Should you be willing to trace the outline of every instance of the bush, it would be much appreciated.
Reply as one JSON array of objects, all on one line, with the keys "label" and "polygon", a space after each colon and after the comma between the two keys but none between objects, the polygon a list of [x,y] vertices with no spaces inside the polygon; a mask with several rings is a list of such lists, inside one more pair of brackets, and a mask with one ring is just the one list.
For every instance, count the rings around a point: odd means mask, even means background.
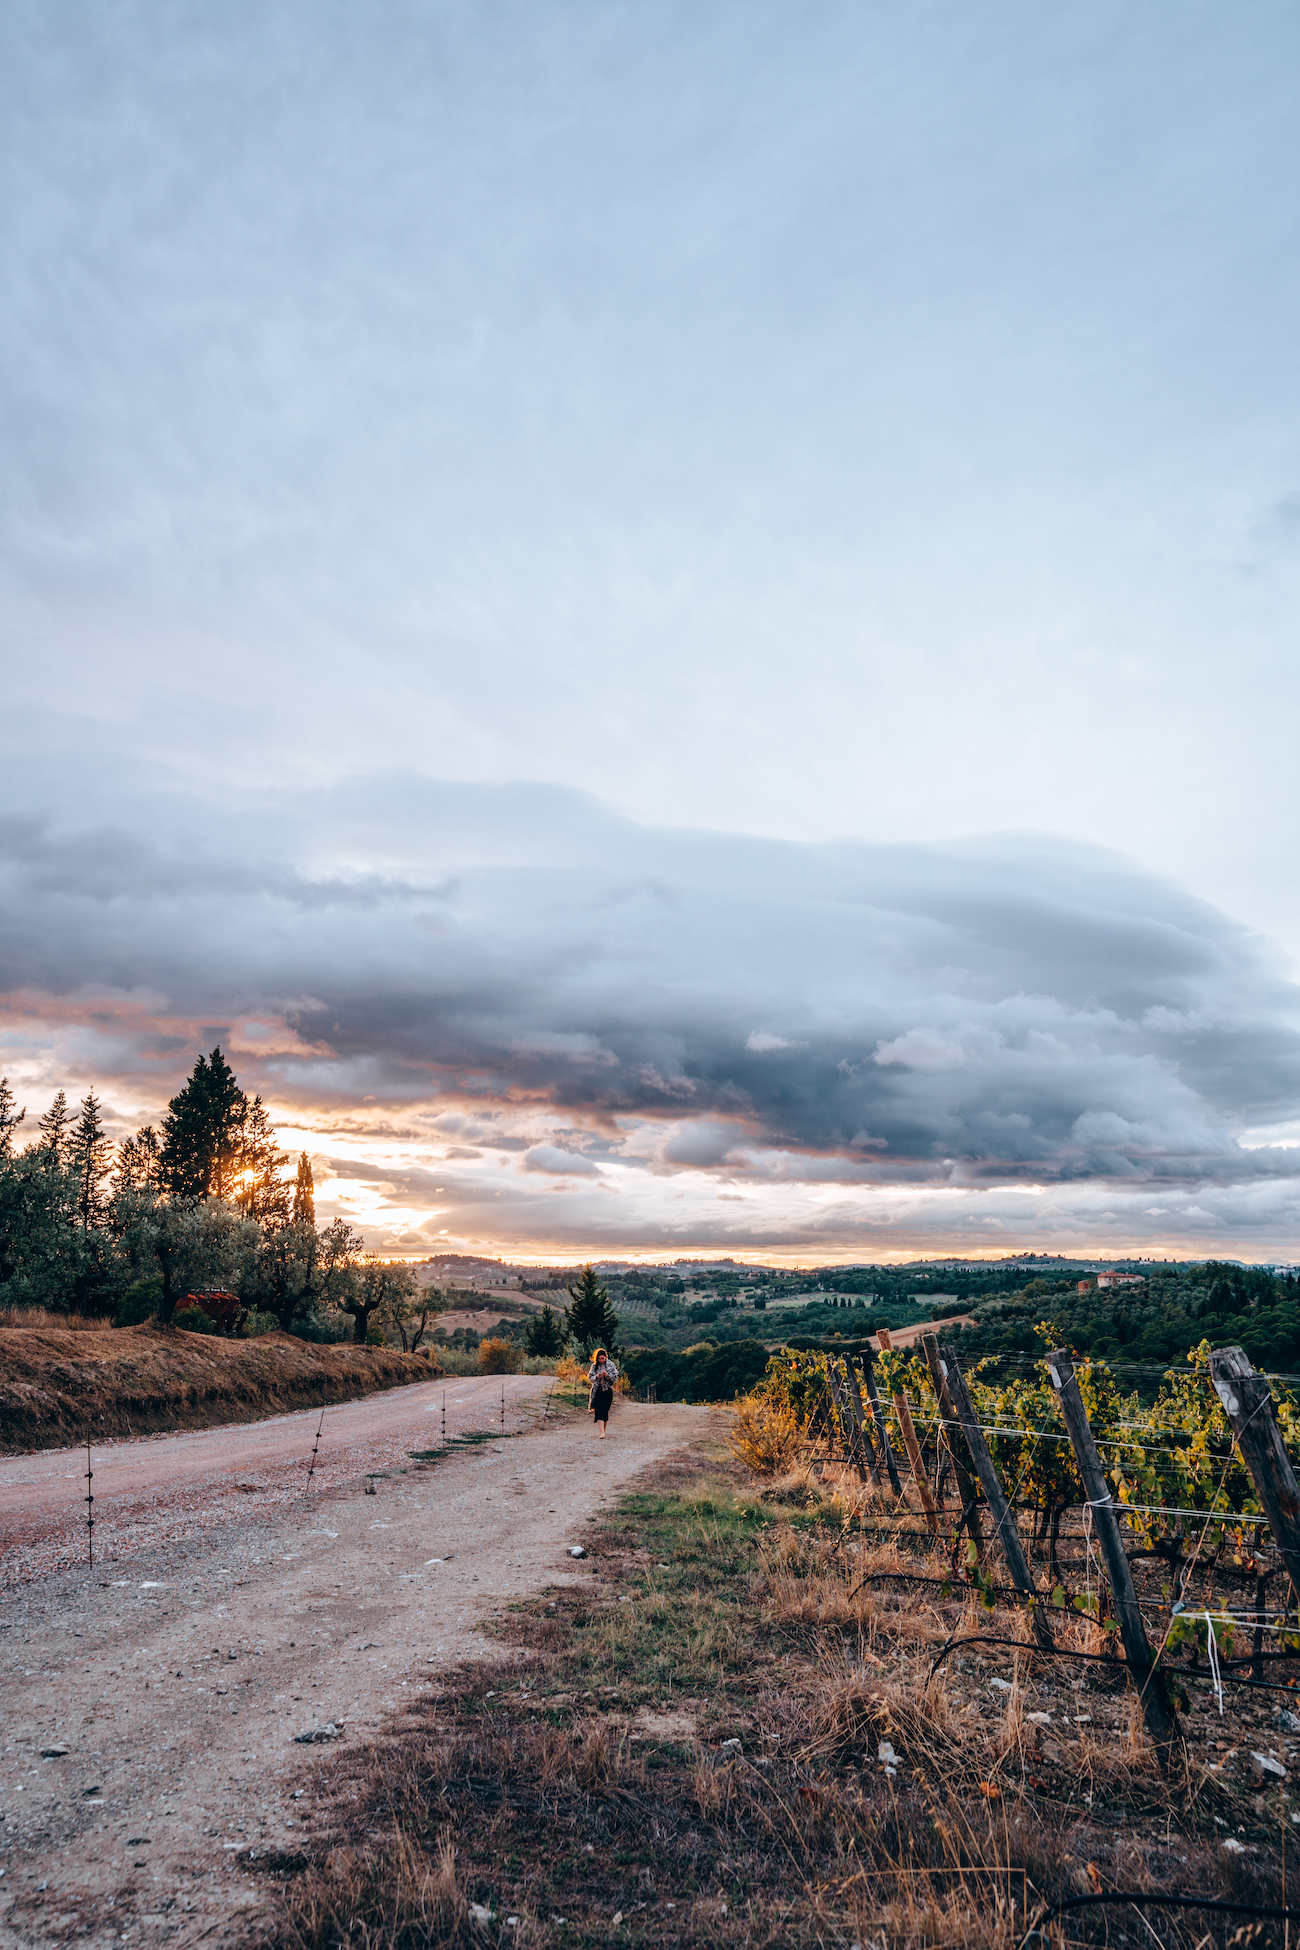
[{"label": "bush", "polygon": [[173,1324],[178,1328],[186,1331],[204,1334],[214,1334],[218,1331],[216,1324],[208,1314],[198,1307],[194,1306],[178,1310],[173,1317]]},{"label": "bush", "polygon": [[471,1352],[459,1347],[437,1344],[432,1349],[433,1357],[446,1375],[458,1377],[476,1376],[480,1371],[476,1352]]},{"label": "bush", "polygon": [[140,1324],[156,1316],[162,1304],[163,1291],[161,1279],[154,1278],[137,1281],[128,1287],[121,1297],[114,1324],[118,1326],[130,1326]]},{"label": "bush", "polygon": [[489,1336],[480,1343],[478,1351],[478,1371],[483,1374],[515,1374],[522,1371],[524,1364],[523,1351],[516,1343],[503,1337]]},{"label": "bush", "polygon": [[800,1456],[800,1431],[795,1415],[788,1406],[751,1395],[741,1399],[737,1406],[736,1418],[728,1439],[732,1451],[754,1472],[761,1475],[776,1475],[794,1467]]}]

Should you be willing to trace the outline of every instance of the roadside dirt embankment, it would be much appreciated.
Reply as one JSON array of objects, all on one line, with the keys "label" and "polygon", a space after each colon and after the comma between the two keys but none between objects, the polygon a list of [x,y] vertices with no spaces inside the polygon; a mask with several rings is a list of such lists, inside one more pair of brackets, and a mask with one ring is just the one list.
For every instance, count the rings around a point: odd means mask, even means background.
[{"label": "roadside dirt embankment", "polygon": [[279,1333],[241,1342],[150,1325],[101,1331],[17,1328],[0,1331],[0,1450],[14,1454],[61,1446],[83,1439],[204,1428],[344,1401],[435,1377],[442,1371],[431,1356],[349,1345],[312,1345]]}]

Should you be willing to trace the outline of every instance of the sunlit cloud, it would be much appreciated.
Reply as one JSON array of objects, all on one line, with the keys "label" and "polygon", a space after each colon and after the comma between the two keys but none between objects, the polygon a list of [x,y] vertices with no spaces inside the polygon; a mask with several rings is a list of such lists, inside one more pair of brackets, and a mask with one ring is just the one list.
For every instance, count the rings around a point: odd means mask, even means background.
[{"label": "sunlit cloud", "polygon": [[[0,1063],[32,1101],[94,1081],[117,1133],[157,1116],[200,1050],[222,1041],[246,1086],[271,1104],[286,1146],[319,1158],[322,1206],[402,1251],[454,1240],[519,1252],[759,1250],[837,1257],[1126,1238],[1145,1249],[1176,1239],[1271,1249],[1300,1218],[1300,1041],[1296,994],[1267,943],[1177,888],[1102,850],[1029,837],[946,848],[788,845],[639,827],[580,795],[476,788],[473,848],[452,786],[388,780],[387,878],[368,880],[363,928],[347,876],[320,856],[343,846],[356,787],[278,825],[273,856],[234,832],[237,866],[207,837],[211,877],[191,886],[177,868],[205,814],[170,798],[166,840],[99,825],[98,855],[132,862],[110,899],[84,869],[84,834],[69,821],[27,825],[0,850]],[[440,934],[423,928],[428,886],[442,887]]]}]

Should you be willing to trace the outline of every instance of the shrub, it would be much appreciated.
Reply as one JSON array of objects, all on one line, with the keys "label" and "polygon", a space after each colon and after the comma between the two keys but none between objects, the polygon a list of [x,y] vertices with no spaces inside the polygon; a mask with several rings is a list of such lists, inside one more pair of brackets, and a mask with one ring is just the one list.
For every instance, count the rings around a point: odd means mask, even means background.
[{"label": "shrub", "polygon": [[433,1357],[446,1375],[460,1377],[469,1377],[481,1373],[476,1352],[471,1352],[463,1348],[438,1344],[433,1348]]},{"label": "shrub", "polygon": [[118,1326],[130,1326],[139,1324],[156,1316],[162,1303],[162,1283],[159,1278],[139,1280],[127,1287],[121,1298],[114,1324]]},{"label": "shrub", "polygon": [[776,1475],[792,1468],[800,1456],[800,1432],[796,1418],[788,1407],[750,1394],[739,1401],[733,1426],[728,1438],[729,1445],[738,1458],[758,1475]]},{"label": "shrub", "polygon": [[178,1328],[186,1331],[211,1335],[217,1332],[216,1324],[207,1313],[196,1305],[178,1310],[173,1317],[173,1324]]},{"label": "shrub", "polygon": [[503,1337],[489,1336],[481,1342],[478,1351],[478,1371],[483,1374],[515,1374],[522,1371],[524,1363],[523,1352],[516,1343]]}]

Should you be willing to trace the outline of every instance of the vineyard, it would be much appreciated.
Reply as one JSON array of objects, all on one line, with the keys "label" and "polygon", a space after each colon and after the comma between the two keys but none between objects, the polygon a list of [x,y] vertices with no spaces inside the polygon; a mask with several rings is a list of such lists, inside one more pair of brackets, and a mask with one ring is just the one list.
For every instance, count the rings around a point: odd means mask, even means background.
[{"label": "vineyard", "polygon": [[[1287,1836],[1293,1823],[1287,1734],[1300,1733],[1300,1642],[1300,1502],[1289,1457],[1300,1452],[1300,1409],[1288,1378],[1257,1376],[1239,1349],[1196,1348],[1141,1398],[1104,1360],[1074,1361],[1061,1349],[987,1379],[987,1362],[964,1374],[954,1349],[927,1335],[920,1353],[892,1350],[887,1331],[876,1359],[786,1350],[772,1357],[762,1385],[738,1404],[732,1446],[751,1471],[773,1483],[770,1496],[833,1508],[842,1599],[871,1597],[869,1646],[894,1681],[891,1710],[877,1709],[875,1764],[899,1782],[911,1771],[932,1801],[936,1771],[947,1775],[953,1813],[974,1798],[1044,1814],[1108,1806],[1128,1828],[1159,1805],[1189,1843],[1212,1846],[1218,1885],[1161,1886],[1149,1862],[1102,1865],[1102,1842],[1064,1890],[1043,1874],[1022,1899],[1021,1927],[1062,1903],[1075,1932],[1117,1927],[1112,1908],[1136,1901],[1166,1911],[1160,1941],[1223,1942],[1213,1925],[1260,1910],[1251,1928],[1284,1927]],[[1006,1704],[990,1726],[989,1693]]]}]

